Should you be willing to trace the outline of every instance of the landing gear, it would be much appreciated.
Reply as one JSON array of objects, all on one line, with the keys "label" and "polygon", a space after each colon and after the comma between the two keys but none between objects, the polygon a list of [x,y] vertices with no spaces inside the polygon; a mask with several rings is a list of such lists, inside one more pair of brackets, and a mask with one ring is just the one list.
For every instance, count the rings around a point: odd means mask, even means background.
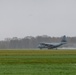
[{"label": "landing gear", "polygon": [[56,49],[57,51],[57,48]]},{"label": "landing gear", "polygon": [[41,47],[40,49],[42,49]]},{"label": "landing gear", "polygon": [[52,48],[47,48],[50,49]]}]

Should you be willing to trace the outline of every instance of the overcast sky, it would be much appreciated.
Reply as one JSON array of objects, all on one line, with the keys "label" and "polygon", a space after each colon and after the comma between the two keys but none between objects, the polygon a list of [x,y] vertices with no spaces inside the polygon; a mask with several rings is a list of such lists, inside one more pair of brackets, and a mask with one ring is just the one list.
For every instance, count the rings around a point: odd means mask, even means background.
[{"label": "overcast sky", "polygon": [[10,38],[15,37],[22,38],[26,36],[35,36],[42,35],[55,36],[59,36],[59,37],[63,35],[72,36],[76,36],[76,0],[0,0],[0,40],[2,40],[2,39],[10,37]]}]

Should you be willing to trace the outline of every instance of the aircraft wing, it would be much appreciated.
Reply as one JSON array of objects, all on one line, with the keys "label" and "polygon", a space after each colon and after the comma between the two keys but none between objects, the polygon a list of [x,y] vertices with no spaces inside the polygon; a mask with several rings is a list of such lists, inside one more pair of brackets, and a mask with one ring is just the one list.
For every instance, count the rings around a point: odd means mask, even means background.
[{"label": "aircraft wing", "polygon": [[49,43],[40,43],[41,45],[50,46],[50,47],[55,46]]}]

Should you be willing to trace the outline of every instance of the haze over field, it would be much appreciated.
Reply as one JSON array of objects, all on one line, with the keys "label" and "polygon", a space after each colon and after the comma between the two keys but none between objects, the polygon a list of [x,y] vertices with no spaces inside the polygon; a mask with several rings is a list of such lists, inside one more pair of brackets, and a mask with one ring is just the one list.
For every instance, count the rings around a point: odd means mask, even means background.
[{"label": "haze over field", "polygon": [[5,39],[3,38],[13,37],[17,37],[22,38],[26,36],[33,36],[42,35],[57,36],[61,36],[65,34],[65,35],[70,36],[76,36],[76,8],[76,0],[0,0],[0,40]]}]

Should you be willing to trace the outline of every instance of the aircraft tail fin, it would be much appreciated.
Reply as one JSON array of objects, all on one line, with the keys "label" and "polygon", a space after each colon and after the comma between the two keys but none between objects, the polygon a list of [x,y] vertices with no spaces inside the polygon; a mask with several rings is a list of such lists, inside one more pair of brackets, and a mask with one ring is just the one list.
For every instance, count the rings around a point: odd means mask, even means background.
[{"label": "aircraft tail fin", "polygon": [[67,42],[65,34],[62,38],[61,42]]}]

